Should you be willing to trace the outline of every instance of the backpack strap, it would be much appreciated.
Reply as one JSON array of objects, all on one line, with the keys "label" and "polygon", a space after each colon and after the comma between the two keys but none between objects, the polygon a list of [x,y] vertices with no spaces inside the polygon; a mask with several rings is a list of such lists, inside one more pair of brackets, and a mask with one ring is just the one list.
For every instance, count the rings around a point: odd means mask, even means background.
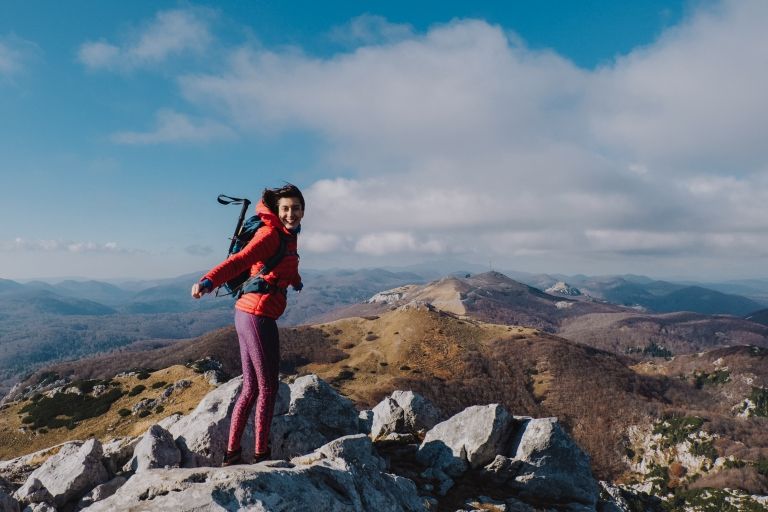
[{"label": "backpack strap", "polygon": [[264,280],[262,276],[268,274],[278,265],[285,255],[288,241],[288,237],[278,229],[277,232],[279,236],[279,246],[277,252],[265,262],[263,266],[256,275],[249,277],[240,287],[235,294],[235,299],[239,298],[246,293],[257,292],[261,293],[275,291],[280,291],[279,287],[271,285]]}]

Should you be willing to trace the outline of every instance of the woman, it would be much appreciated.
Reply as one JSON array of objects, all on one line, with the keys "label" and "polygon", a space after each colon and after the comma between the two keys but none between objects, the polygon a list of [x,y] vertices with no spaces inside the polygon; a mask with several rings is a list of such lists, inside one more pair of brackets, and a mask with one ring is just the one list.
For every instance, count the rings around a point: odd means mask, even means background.
[{"label": "woman", "polygon": [[192,287],[192,297],[197,299],[250,268],[250,276],[258,275],[267,260],[279,251],[281,237],[286,240],[285,255],[272,270],[261,276],[266,283],[261,292],[243,294],[235,303],[235,324],[238,335],[243,373],[243,386],[232,413],[228,443],[223,466],[241,463],[241,437],[246,425],[249,412],[255,404],[255,446],[254,463],[270,458],[268,439],[279,382],[279,337],[276,321],[285,310],[288,285],[298,291],[303,287],[298,270],[297,238],[306,203],[298,187],[288,184],[280,188],[265,189],[256,210],[265,225],[259,229],[243,250],[233,255],[210,271]]}]

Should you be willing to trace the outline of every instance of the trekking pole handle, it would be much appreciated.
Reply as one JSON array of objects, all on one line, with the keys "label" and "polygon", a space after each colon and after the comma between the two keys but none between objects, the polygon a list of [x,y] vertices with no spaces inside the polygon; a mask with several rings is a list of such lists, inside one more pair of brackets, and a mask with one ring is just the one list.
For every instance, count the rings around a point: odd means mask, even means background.
[{"label": "trekking pole handle", "polygon": [[242,204],[241,210],[235,230],[231,240],[230,246],[228,251],[228,255],[230,254],[234,246],[237,237],[241,231],[248,208],[251,202],[248,198],[237,198],[220,194],[216,200],[221,204],[225,205],[234,204]]}]

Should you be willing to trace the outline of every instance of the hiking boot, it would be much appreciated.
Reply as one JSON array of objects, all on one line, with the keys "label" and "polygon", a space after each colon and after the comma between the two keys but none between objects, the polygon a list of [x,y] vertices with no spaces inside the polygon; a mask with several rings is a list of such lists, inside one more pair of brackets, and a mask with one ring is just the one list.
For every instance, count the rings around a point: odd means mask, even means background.
[{"label": "hiking boot", "polygon": [[225,454],[224,459],[222,463],[222,467],[226,467],[242,463],[241,448],[236,449],[238,450],[232,451],[227,450]]},{"label": "hiking boot", "polygon": [[260,453],[256,453],[254,456],[252,463],[254,464],[268,460],[271,460],[271,455],[270,451],[266,451],[268,452]]}]

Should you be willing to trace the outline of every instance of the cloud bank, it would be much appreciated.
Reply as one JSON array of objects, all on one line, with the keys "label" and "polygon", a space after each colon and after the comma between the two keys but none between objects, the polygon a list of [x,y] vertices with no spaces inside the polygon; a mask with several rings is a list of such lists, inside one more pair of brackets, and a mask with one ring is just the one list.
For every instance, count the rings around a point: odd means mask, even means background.
[{"label": "cloud bank", "polygon": [[4,252],[22,252],[26,253],[35,252],[57,252],[80,253],[112,253],[121,254],[135,252],[125,248],[120,247],[118,243],[114,242],[98,243],[90,241],[86,241],[27,239],[18,237],[13,240],[0,243],[0,249]]},{"label": "cloud bank", "polygon": [[[768,90],[768,56],[763,43],[768,4],[761,0],[728,0],[703,4],[683,23],[666,31],[654,42],[597,69],[582,69],[555,52],[530,50],[515,34],[481,20],[456,20],[421,33],[375,16],[363,16],[333,30],[331,37],[354,46],[348,51],[318,58],[294,48],[278,51],[247,45],[229,51],[223,70],[179,76],[179,90],[191,107],[225,124],[189,121],[184,115],[171,112],[159,115],[154,132],[116,134],[117,143],[141,144],[231,136],[228,125],[244,136],[307,130],[325,142],[324,168],[344,170],[345,178],[329,176],[307,186],[308,211],[302,245],[315,254],[404,255],[445,255],[503,260],[512,266],[562,265],[552,270],[597,272],[609,261],[675,263],[682,269],[723,267],[734,256],[762,269],[768,245],[768,145],[768,108],[763,91]],[[121,60],[138,64],[155,62],[177,52],[201,49],[211,38],[204,22],[181,11],[161,13],[140,38],[120,47],[105,43],[84,44],[80,57],[89,68],[109,68]],[[174,26],[163,39],[157,26]]]}]

